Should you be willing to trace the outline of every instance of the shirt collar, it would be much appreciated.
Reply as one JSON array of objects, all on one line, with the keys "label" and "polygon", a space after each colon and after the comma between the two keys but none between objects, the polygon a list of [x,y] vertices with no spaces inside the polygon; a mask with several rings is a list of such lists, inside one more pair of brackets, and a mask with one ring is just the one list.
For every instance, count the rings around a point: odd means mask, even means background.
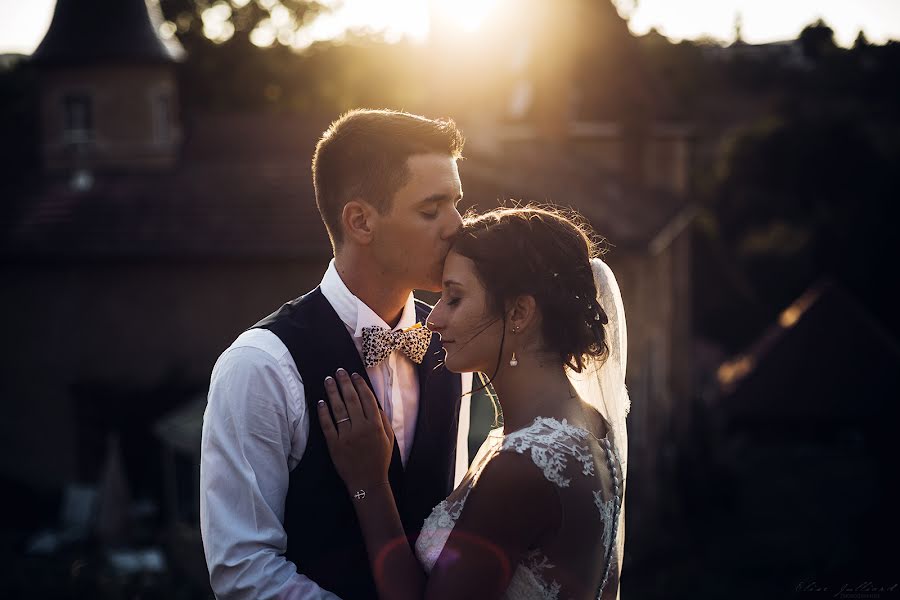
[{"label": "shirt collar", "polygon": [[[350,292],[337,271],[334,260],[332,258],[320,284],[320,289],[339,317],[356,338],[362,338],[362,328],[370,326],[379,326],[387,329],[391,329],[371,308]],[[392,330],[399,330],[412,326],[417,322],[414,297],[410,292],[396,327]]]}]

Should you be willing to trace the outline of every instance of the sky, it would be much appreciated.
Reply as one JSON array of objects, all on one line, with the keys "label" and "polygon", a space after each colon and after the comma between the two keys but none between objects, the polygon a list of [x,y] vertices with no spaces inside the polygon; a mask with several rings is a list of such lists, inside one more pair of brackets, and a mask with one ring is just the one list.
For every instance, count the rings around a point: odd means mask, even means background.
[{"label": "sky", "polygon": [[[623,14],[629,15],[631,30],[640,35],[654,28],[673,40],[710,37],[728,42],[733,41],[736,18],[740,15],[744,40],[750,43],[760,43],[796,37],[803,27],[821,17],[833,28],[839,45],[850,46],[861,29],[871,42],[882,43],[890,39],[900,39],[900,0],[638,0],[636,8],[632,8],[633,0],[617,0]],[[387,31],[389,37],[408,36],[421,39],[427,35],[428,0],[343,0],[344,8],[317,24],[316,38],[332,36],[349,26]],[[29,54],[36,48],[49,26],[56,0],[0,0],[0,54],[10,52]],[[447,7],[441,10],[449,19],[456,19],[463,30],[474,30],[490,10],[494,0],[441,0]],[[257,0],[266,4],[277,4],[277,0]],[[230,0],[236,4],[246,4],[247,0]]]}]

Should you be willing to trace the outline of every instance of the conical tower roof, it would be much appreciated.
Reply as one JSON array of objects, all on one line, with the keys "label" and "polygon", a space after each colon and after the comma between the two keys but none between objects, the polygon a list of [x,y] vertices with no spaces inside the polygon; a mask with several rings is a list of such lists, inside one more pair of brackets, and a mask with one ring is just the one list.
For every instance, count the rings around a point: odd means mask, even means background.
[{"label": "conical tower roof", "polygon": [[158,5],[154,3],[149,10],[145,0],[58,0],[50,27],[42,42],[33,54],[33,60],[38,64],[50,66],[79,66],[100,64],[171,63],[181,58],[183,50],[176,40],[164,41],[159,37],[154,21],[160,19]]}]

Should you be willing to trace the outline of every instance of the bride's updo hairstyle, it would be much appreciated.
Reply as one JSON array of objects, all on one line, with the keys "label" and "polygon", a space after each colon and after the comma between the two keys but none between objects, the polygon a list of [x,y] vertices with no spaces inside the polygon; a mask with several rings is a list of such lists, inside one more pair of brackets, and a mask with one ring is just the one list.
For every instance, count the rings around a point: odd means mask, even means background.
[{"label": "bride's updo hairstyle", "polygon": [[505,321],[507,304],[520,295],[533,295],[542,315],[542,337],[546,351],[557,354],[561,362],[577,372],[582,372],[587,356],[604,359],[608,353],[604,327],[608,317],[596,301],[597,295],[590,259],[599,255],[591,229],[577,213],[566,214],[555,208],[526,206],[507,208],[499,208],[477,216],[466,216],[461,230],[455,239],[452,250],[473,261],[477,274],[487,293],[488,309]]}]

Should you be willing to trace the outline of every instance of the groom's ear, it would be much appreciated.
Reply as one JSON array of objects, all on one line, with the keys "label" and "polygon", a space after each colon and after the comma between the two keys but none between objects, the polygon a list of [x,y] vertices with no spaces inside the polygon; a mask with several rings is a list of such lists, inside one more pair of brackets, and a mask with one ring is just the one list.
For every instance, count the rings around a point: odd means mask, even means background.
[{"label": "groom's ear", "polygon": [[343,208],[341,218],[343,229],[344,238],[352,240],[360,245],[368,245],[372,240],[374,236],[373,221],[374,207],[367,202],[355,199],[346,203]]}]

